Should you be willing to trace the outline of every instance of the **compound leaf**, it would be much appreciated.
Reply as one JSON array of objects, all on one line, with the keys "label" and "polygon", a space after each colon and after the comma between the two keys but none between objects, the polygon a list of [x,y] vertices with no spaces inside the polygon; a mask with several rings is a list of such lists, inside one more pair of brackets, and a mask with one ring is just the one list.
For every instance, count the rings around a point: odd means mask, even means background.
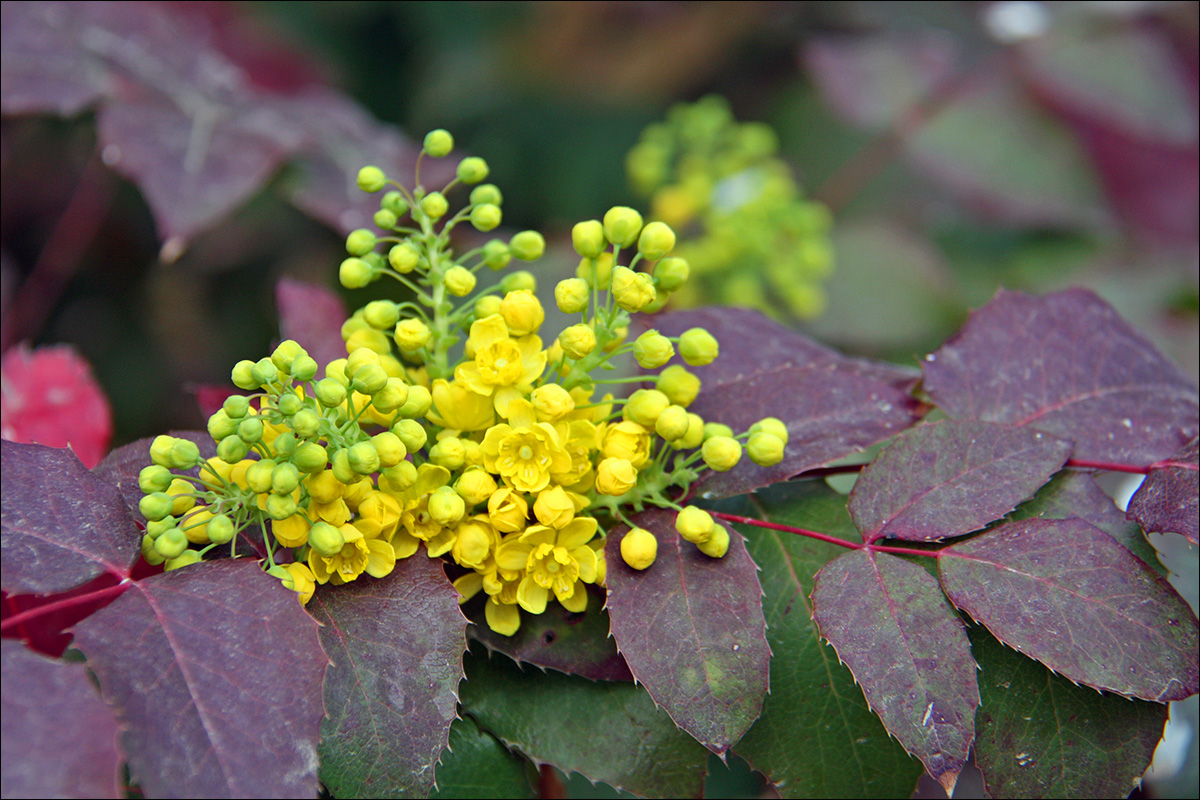
[{"label": "compound leaf", "polygon": [[1077,288],[1037,298],[1017,292],[1000,291],[988,305],[972,313],[963,330],[925,360],[924,387],[937,405],[953,418],[977,419],[1033,428],[1074,443],[1073,458],[1144,466],[1169,456],[1198,435],[1198,400],[1196,386],[1107,304],[1088,290]]},{"label": "compound leaf", "polygon": [[118,490],[90,473],[70,450],[3,441],[0,468],[4,486],[0,504],[0,577],[7,592],[47,594],[65,591],[107,572],[124,577],[140,554],[140,535]]},{"label": "compound leaf", "polygon": [[972,532],[1013,510],[1019,502],[1030,496],[1063,466],[1070,454],[1071,445],[1036,431],[978,422],[946,420],[910,429],[896,439],[861,473],[850,498],[849,511],[868,542],[888,537],[917,541],[931,541]]},{"label": "compound leaf", "polygon": [[[748,551],[760,566],[768,640],[773,652],[770,674],[771,688],[759,719],[734,749],[770,780],[783,798],[910,796],[923,769],[888,734],[877,716],[870,710],[848,667],[841,664],[832,648],[823,642],[812,618],[809,598],[818,569],[844,550],[822,541],[777,531],[745,527]],[[814,530],[857,542],[860,538],[846,511],[846,499],[818,481],[774,485],[737,504],[735,513]]]},{"label": "compound leaf", "polygon": [[458,596],[437,561],[418,556],[398,561],[392,574],[381,580],[367,579],[317,592],[309,604],[309,610],[321,625],[320,640],[332,662],[325,679],[324,694],[327,717],[321,724],[321,780],[336,797],[425,796],[434,784],[436,760],[447,745],[450,728],[455,717],[467,622],[458,609]]},{"label": "compound leaf", "polygon": [[1166,463],[1152,468],[1142,484],[1130,500],[1127,517],[1136,520],[1147,532],[1174,532],[1184,535],[1194,544],[1200,544],[1198,501],[1200,497],[1200,472],[1198,468],[1198,439],[1194,439],[1170,457]]},{"label": "compound leaf", "polygon": [[990,630],[999,639],[1073,681],[1107,691],[1160,702],[1184,698],[1196,692],[1200,678],[1197,650],[1197,617],[1167,582],[1103,531],[1080,519],[1056,520],[1031,519],[1003,524],[966,542],[945,549],[938,560],[942,584],[952,602]]},{"label": "compound leaf", "polygon": [[526,774],[527,763],[509,751],[494,736],[480,729],[472,718],[456,718],[450,728],[448,749],[444,751],[436,769],[437,787],[429,794],[429,798],[512,798],[536,796]]},{"label": "compound leaf", "polygon": [[634,677],[682,728],[715,753],[722,754],[746,732],[759,715],[769,683],[770,650],[766,640],[761,591],[754,562],[747,553],[742,535],[731,531],[729,550],[723,558],[713,559],[679,536],[674,527],[675,511],[654,508],[633,517],[634,524],[651,532],[658,541],[657,560],[645,571],[632,570],[620,556],[620,541],[628,530],[623,526],[611,530],[606,543],[608,606],[614,638]]},{"label": "compound leaf", "polygon": [[485,657],[474,652],[466,660],[467,680],[460,695],[465,710],[482,728],[539,764],[550,764],[565,772],[575,772],[646,797],[699,797],[703,788],[707,751],[679,729],[665,712],[658,709],[644,689],[628,682],[593,681],[552,671],[522,670],[507,657]]},{"label": "compound leaf", "polygon": [[944,597],[935,579],[921,566],[892,555],[862,549],[847,553],[826,564],[817,575],[812,598],[815,622],[861,686],[867,702],[878,715],[889,733],[924,764],[925,768],[951,795],[974,738],[975,711],[979,703],[976,669],[962,621]]},{"label": "compound leaf", "polygon": [[128,759],[132,779],[150,796],[240,797],[245,796],[314,796],[317,791],[317,748],[322,715],[321,686],[327,660],[319,644],[315,622],[300,607],[294,594],[250,560],[226,560],[203,563],[136,582],[116,601],[76,626],[77,641],[99,681],[103,697],[116,711],[123,728],[121,746]]}]

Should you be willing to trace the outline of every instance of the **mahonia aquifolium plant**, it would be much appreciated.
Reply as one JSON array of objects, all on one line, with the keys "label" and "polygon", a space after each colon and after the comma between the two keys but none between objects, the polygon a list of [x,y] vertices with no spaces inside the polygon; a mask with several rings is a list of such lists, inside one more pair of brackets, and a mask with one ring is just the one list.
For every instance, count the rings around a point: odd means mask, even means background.
[{"label": "mahonia aquifolium plant", "polygon": [[[462,573],[454,582],[463,602],[484,591],[488,626],[506,636],[519,630],[521,610],[540,615],[552,597],[571,612],[586,608],[585,583],[604,584],[604,530],[650,505],[677,510],[678,534],[714,560],[727,554],[730,532],[699,507],[676,505],[702,470],[729,471],[745,453],[760,466],[779,463],[788,437],[783,422],[767,417],[740,434],[686,410],[700,391],[700,379],[681,365],[665,366],[677,353],[688,366],[706,365],[718,357],[718,341],[700,327],[669,338],[652,329],[627,342],[630,314],[658,310],[689,278],[689,262],[672,254],[677,239],[671,227],[624,206],[573,227],[572,241],[581,258],[576,274],[554,289],[559,310],[580,317],[547,344],[540,334],[544,315],[529,271],[511,271],[496,286],[478,289],[477,274],[540,259],[546,245],[539,232],[525,231],[456,256],[450,246],[451,231],[465,221],[484,233],[500,225],[502,197],[481,157],[462,159],[455,179],[437,192],[420,186],[420,158],[412,191],[371,165],[358,172],[358,187],[369,193],[384,191],[374,221],[382,234],[363,229],[350,233],[338,277],[351,290],[387,276],[410,290],[416,300],[369,302],[341,327],[348,356],[322,366],[290,339],[261,361],[241,361],[232,369],[233,384],[253,394],[230,396],[208,422],[218,456],[203,461],[194,442],[158,436],[139,478],[147,527],[141,550],[148,561],[180,569],[225,544],[235,556],[237,535],[262,536],[267,569],[307,603],[319,585],[382,577],[423,548],[428,557],[449,557]],[[624,561],[637,570],[649,569],[656,558],[656,537],[632,525],[619,546]],[[450,133],[435,129],[425,139],[421,157],[446,157],[454,146]],[[612,378],[613,357],[630,352],[646,373]],[[623,398],[598,394],[604,385],[651,383]],[[466,204],[452,214],[449,197],[464,184],[472,186]]]},{"label": "mahonia aquifolium plant", "polygon": [[814,318],[824,310],[825,297],[821,284],[833,267],[829,211],[822,203],[804,199],[788,165],[776,156],[779,144],[772,129],[764,123],[737,123],[725,98],[713,95],[692,104],[677,104],[668,113],[666,121],[648,126],[627,157],[627,173],[635,191],[650,198],[652,216],[674,227],[682,236],[674,254],[687,260],[694,278],[690,285],[681,288],[676,299],[680,305],[696,305],[700,297],[718,295],[730,298],[735,304],[758,308],[777,317]]}]

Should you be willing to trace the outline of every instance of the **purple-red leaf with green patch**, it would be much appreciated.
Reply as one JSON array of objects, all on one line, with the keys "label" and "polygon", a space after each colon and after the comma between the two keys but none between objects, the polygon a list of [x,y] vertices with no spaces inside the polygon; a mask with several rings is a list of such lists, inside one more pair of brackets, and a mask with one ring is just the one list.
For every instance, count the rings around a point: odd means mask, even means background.
[{"label": "purple-red leaf with green patch", "polygon": [[1172,532],[1182,534],[1194,544],[1200,544],[1198,501],[1200,497],[1200,472],[1198,468],[1198,440],[1194,439],[1164,462],[1154,466],[1131,499],[1128,508],[1128,519],[1135,519],[1148,532]]}]

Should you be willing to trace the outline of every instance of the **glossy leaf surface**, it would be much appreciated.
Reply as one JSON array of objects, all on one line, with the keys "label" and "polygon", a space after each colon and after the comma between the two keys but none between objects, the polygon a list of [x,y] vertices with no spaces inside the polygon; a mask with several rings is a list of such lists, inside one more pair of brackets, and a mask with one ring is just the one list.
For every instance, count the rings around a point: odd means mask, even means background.
[{"label": "glossy leaf surface", "polygon": [[447,744],[450,727],[456,715],[457,691],[462,674],[466,621],[458,609],[458,595],[446,579],[440,563],[420,554],[397,562],[394,572],[382,579],[364,578],[339,587],[325,587],[314,595],[307,608],[321,625],[320,640],[332,663],[325,676],[324,704],[327,715],[321,726],[321,782],[338,797],[425,795],[434,784],[436,761]]},{"label": "glossy leaf surface", "polygon": [[610,531],[606,546],[608,606],[615,641],[633,675],[679,726],[715,753],[723,753],[745,733],[759,715],[768,686],[770,651],[767,641],[756,565],[747,553],[742,536],[731,531],[729,550],[723,558],[713,559],[679,536],[674,527],[676,511],[656,509],[632,517],[634,524],[651,532],[658,541],[657,559],[647,570],[637,571],[625,564],[620,553],[620,542],[627,530],[623,525]]},{"label": "glossy leaf surface", "polygon": [[0,567],[4,590],[12,592],[46,594],[64,591],[106,572],[124,576],[139,555],[141,536],[117,490],[89,472],[69,450],[4,441],[0,469],[3,479],[0,520],[0,545],[4,555]]},{"label": "glossy leaf surface", "polygon": [[848,509],[868,542],[887,537],[916,541],[932,541],[974,531],[1014,509],[1017,504],[1034,493],[1070,456],[1070,444],[1035,431],[971,421],[946,420],[910,429],[895,440],[859,475]]},{"label": "glossy leaf surface", "polygon": [[943,596],[935,578],[921,566],[892,555],[856,549],[833,560],[819,571],[812,597],[815,620],[823,637],[827,639],[862,687],[866,700],[890,732],[951,794],[974,738],[974,719],[979,700],[975,665],[961,620]]},{"label": "glossy leaf surface", "polygon": [[1105,533],[1081,519],[1063,520],[1029,520],[1007,523],[944,551],[938,562],[942,583],[951,601],[1003,641],[1069,679],[1099,689],[1156,701],[1182,699],[1198,691],[1197,620],[1192,611],[1167,582]]},{"label": "glossy leaf surface", "polygon": [[[830,544],[780,531],[737,526],[747,537],[748,551],[760,566],[768,640],[772,650],[771,691],[764,702],[761,717],[733,750],[770,779],[782,797],[874,797],[911,795],[923,768],[888,734],[877,716],[870,710],[849,669],[839,661],[834,650],[820,639],[809,598],[818,569],[845,550]],[[846,499],[820,482],[806,481],[775,485],[728,508],[731,512],[827,533],[849,541],[860,540],[846,510]]]},{"label": "glossy leaf surface", "polygon": [[150,796],[313,796],[317,790],[317,746],[322,715],[321,686],[327,660],[318,641],[316,623],[300,607],[294,594],[250,560],[228,560],[195,565],[137,582],[116,601],[78,625],[76,642],[97,676],[103,697],[114,708],[123,727],[122,750],[127,755],[132,778]]},{"label": "glossy leaf surface", "polygon": [[460,693],[464,709],[483,729],[539,764],[548,763],[566,772],[578,771],[587,777],[646,797],[698,797],[702,791],[707,751],[677,726],[666,713],[657,707],[643,688],[627,682],[597,682],[552,671],[522,670],[507,657],[474,654],[466,659],[467,680]]},{"label": "glossy leaf surface", "polygon": [[480,729],[472,718],[455,718],[449,732],[449,747],[443,753],[436,769],[437,785],[429,794],[429,798],[530,798],[536,796],[527,776],[527,763],[512,753],[492,735]]},{"label": "glossy leaf surface", "polygon": [[1109,305],[1085,289],[1072,289],[1038,298],[1002,290],[988,305],[972,313],[962,331],[926,359],[923,386],[940,408],[952,417],[1027,426],[1073,442],[1073,458],[1143,465],[1168,457],[1198,434],[1197,388],[1143,336],[1123,321]]},{"label": "glossy leaf surface", "polygon": [[1194,544],[1200,544],[1198,500],[1200,496],[1200,472],[1198,468],[1198,441],[1194,439],[1171,457],[1166,465],[1152,469],[1129,502],[1128,517],[1137,520],[1147,532],[1172,532],[1184,535]]}]

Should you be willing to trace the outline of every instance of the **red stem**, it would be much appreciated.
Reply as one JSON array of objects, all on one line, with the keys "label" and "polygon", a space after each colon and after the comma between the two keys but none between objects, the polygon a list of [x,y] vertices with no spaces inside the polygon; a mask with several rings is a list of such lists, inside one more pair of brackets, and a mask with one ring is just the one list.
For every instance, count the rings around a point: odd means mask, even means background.
[{"label": "red stem", "polygon": [[795,527],[722,512],[710,511],[711,516],[727,521],[791,533],[808,537],[832,544],[852,549],[862,549],[864,545],[817,532]]},{"label": "red stem", "polygon": [[3,620],[0,624],[0,632],[7,632],[11,629],[38,617],[64,609],[81,605],[121,594],[131,586],[132,582],[123,579],[121,583],[91,592],[79,595],[32,608]]},{"label": "red stem", "polygon": [[1149,466],[1137,466],[1101,461],[1096,461],[1081,459],[1069,459],[1064,466],[1086,469],[1096,469],[1119,472],[1138,474],[1147,474],[1153,465]]}]

